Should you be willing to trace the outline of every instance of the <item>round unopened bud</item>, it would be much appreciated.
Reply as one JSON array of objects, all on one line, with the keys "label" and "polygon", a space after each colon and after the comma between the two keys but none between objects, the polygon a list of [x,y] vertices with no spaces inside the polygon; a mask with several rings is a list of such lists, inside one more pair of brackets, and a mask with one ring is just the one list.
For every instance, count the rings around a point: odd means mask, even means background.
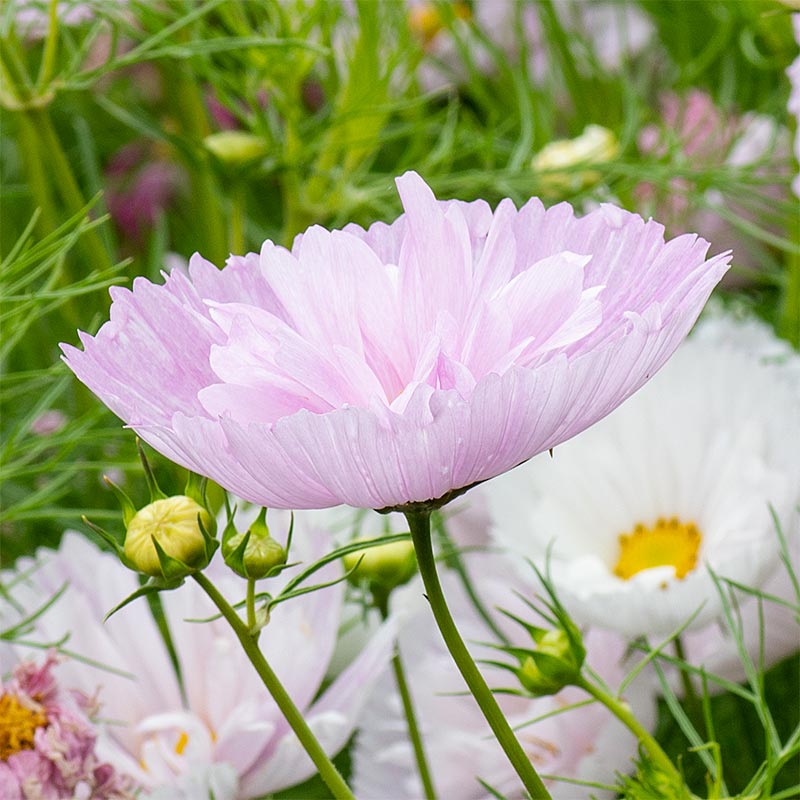
[{"label": "round unopened bud", "polygon": [[546,190],[563,191],[578,191],[602,180],[602,174],[595,170],[575,170],[571,168],[584,164],[602,164],[612,161],[619,154],[619,143],[615,134],[607,128],[597,125],[588,125],[580,136],[573,139],[553,140],[532,158],[531,167],[537,173],[545,173],[540,176],[541,187]]},{"label": "round unopened bud", "polygon": [[349,577],[352,582],[368,581],[371,587],[389,591],[409,581],[416,571],[416,559],[413,543],[409,540],[389,543],[351,552],[343,557],[344,566],[348,572],[358,566],[357,570]]},{"label": "round unopened bud", "polygon": [[535,650],[523,660],[517,674],[521,684],[530,692],[537,695],[547,695],[556,693],[566,686],[572,684],[579,678],[583,658],[580,652],[576,652],[575,646],[563,629],[553,629],[545,632],[538,638]]},{"label": "round unopened bud", "polygon": [[215,532],[215,522],[206,509],[194,500],[184,495],[180,495],[154,501],[137,512],[128,525],[124,546],[125,556],[138,571],[151,576],[163,576],[162,566],[153,539],[155,540],[166,555],[186,566],[188,572],[204,567],[207,562],[206,538],[201,530],[198,517],[209,534]]},{"label": "round unopened bud", "polygon": [[267,576],[272,569],[287,562],[287,553],[283,546],[269,535],[259,535],[251,529],[250,535],[240,560],[232,557],[241,545],[247,533],[236,533],[227,540],[223,549],[223,556],[227,564],[242,577],[250,579],[259,579]]},{"label": "round unopened bud", "polygon": [[262,137],[244,131],[226,130],[207,136],[204,140],[205,147],[222,162],[230,166],[242,166],[262,157],[267,153],[266,143]]}]

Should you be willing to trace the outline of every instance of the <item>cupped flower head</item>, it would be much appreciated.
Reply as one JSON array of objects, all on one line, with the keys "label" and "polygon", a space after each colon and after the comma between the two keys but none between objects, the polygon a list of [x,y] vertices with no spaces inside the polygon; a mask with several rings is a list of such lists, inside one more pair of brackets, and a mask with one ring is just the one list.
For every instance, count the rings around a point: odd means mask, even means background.
[{"label": "cupped flower head", "polygon": [[[419,580],[393,594],[391,608],[399,623],[399,649],[437,796],[462,800],[489,800],[489,785],[500,796],[521,800],[524,791],[453,663],[430,616]],[[616,774],[629,772],[636,752],[636,739],[599,704],[567,710],[569,705],[587,698],[579,689],[568,688],[552,696],[536,698],[498,694],[497,699],[511,726],[520,726],[516,736],[540,773],[613,785]],[[373,691],[361,722],[354,752],[354,792],[364,800],[424,797],[401,703],[393,675],[384,676]],[[477,554],[465,558],[466,570],[475,578],[473,586],[485,610],[498,606],[530,619],[534,613],[520,602],[514,590],[529,598],[542,587],[513,578],[513,566],[504,558]],[[476,643],[499,641],[481,618],[455,572],[443,572],[442,581],[453,616],[475,658],[499,661],[497,650]],[[589,663],[611,687],[619,684],[623,677],[624,640],[610,632],[590,631],[585,638]],[[626,691],[625,697],[644,726],[654,723],[655,711],[651,686],[636,679]],[[491,688],[520,688],[512,674],[493,666],[482,665],[481,670]],[[531,647],[530,637],[514,623],[505,628],[502,616],[489,612],[514,646]],[[571,783],[547,779],[548,788],[555,800],[568,800],[584,794]],[[614,793],[597,792],[597,797],[611,797]],[[536,579],[530,568],[527,577]]]},{"label": "cupped flower head", "polygon": [[232,257],[223,271],[194,255],[187,275],[174,270],[160,287],[138,278],[132,290],[112,288],[111,318],[94,337],[81,333],[84,351],[63,345],[68,366],[147,442],[168,457],[260,505],[277,508],[319,508],[340,504],[379,509],[441,499],[499,474],[571,437],[607,414],[658,371],[685,335],[727,266],[727,255],[705,260],[708,242],[689,234],[664,243],[662,226],[610,205],[577,219],[567,203],[546,210],[536,198],[518,210],[506,199],[493,212],[485,202],[438,201],[419,175],[408,173],[396,180],[406,212],[390,225],[378,223],[365,230],[354,225],[332,232],[314,226],[297,238],[291,252],[266,241],[259,256]]},{"label": "cupped flower head", "polygon": [[548,546],[552,545],[552,576],[565,604],[579,622],[615,629],[627,635],[667,635],[699,611],[692,627],[704,627],[723,614],[720,598],[708,569],[746,586],[759,588],[778,566],[779,546],[770,505],[788,537],[796,534],[800,493],[800,386],[797,355],[756,322],[745,326],[723,319],[703,327],[681,347],[666,369],[642,391],[600,424],[546,456],[526,464],[485,487],[497,540],[543,565]]},{"label": "cupped flower head", "polygon": [[[316,770],[256,674],[227,623],[220,619],[206,623],[186,621],[211,618],[217,610],[193,582],[160,595],[181,670],[184,700],[170,658],[146,603],[139,600],[123,608],[103,624],[103,615],[139,585],[133,573],[78,535],[67,533],[58,552],[40,551],[34,563],[21,562],[13,588],[15,601],[30,613],[67,583],[67,590],[36,620],[35,631],[27,638],[36,642],[58,641],[69,632],[70,650],[87,660],[70,659],[59,666],[65,681],[102,701],[102,717],[110,721],[99,730],[97,748],[103,759],[144,787],[145,797],[166,800],[196,800],[212,793],[216,800],[250,800],[300,783],[313,775]],[[335,647],[343,601],[343,588],[340,584],[290,600],[275,609],[259,640],[274,670],[328,754],[334,756],[350,738],[366,692],[389,661],[393,638],[390,626],[383,627],[327,688],[319,693]],[[217,559],[205,572],[233,603],[244,597],[245,584]],[[309,527],[298,515],[296,553],[315,558],[325,552],[327,536]],[[333,580],[342,569],[335,563],[319,572],[323,580]],[[285,530],[288,519],[275,519],[275,530]],[[18,644],[7,646],[24,655],[28,649]]]},{"label": "cupped flower head", "polygon": [[57,678],[54,669],[59,660],[51,651],[42,661],[24,660],[15,665],[12,679],[7,682],[0,681],[0,795],[7,800],[74,798],[93,798],[97,800],[134,800],[136,786],[128,776],[121,775],[98,756],[96,730],[87,713],[92,705],[92,699],[79,691],[71,692]]}]

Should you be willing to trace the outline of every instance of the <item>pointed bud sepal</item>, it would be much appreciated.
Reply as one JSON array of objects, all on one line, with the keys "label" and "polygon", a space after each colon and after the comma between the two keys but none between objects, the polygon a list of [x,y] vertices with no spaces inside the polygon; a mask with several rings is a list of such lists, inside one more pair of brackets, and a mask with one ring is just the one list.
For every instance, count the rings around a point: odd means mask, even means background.
[{"label": "pointed bud sepal", "polygon": [[213,535],[216,530],[215,520],[204,507],[185,494],[156,500],[138,511],[128,526],[125,538],[124,551],[127,565],[147,575],[171,581],[202,569],[207,566],[219,544]]},{"label": "pointed bud sepal", "polygon": [[496,647],[518,659],[518,668],[507,666],[510,671],[514,672],[523,688],[532,696],[541,696],[555,694],[565,687],[579,683],[586,652],[580,631],[559,606],[557,610],[551,606],[550,610],[555,611],[556,617],[552,620],[558,627],[547,629],[531,625],[510,612],[500,609],[501,613],[518,623],[527,630],[535,645],[533,649],[502,646]]},{"label": "pointed bud sepal", "polygon": [[397,587],[408,582],[417,571],[416,556],[412,540],[406,539],[355,550],[343,556],[343,563],[350,582],[356,585],[366,582],[371,593],[385,596]]},{"label": "pointed bud sepal", "polygon": [[226,564],[235,572],[242,577],[256,580],[277,575],[287,564],[288,549],[291,539],[291,527],[286,549],[272,537],[266,522],[266,509],[262,508],[257,519],[245,533],[239,533],[234,526],[230,512],[222,540],[222,553]]},{"label": "pointed bud sepal", "polygon": [[640,758],[636,762],[636,773],[622,778],[623,785],[620,795],[624,800],[697,800],[683,781],[679,779],[679,772],[669,773],[665,771],[647,757],[646,753],[640,751]]}]

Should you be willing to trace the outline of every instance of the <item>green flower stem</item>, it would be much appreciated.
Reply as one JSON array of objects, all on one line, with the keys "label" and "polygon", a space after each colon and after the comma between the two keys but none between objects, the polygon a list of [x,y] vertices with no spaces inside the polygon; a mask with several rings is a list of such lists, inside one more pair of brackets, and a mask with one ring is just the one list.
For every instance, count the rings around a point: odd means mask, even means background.
[{"label": "green flower stem", "polygon": [[[704,720],[702,704],[688,671],[681,669],[680,674],[681,681],[684,691],[684,696],[687,713],[695,726],[699,730],[704,727]],[[686,657],[681,637],[677,636],[674,641],[674,645],[676,656],[682,662],[686,663],[688,660]]]},{"label": "green flower stem", "polygon": [[416,552],[418,564],[432,612],[449,652],[496,737],[529,794],[532,800],[543,800],[551,798],[549,794],[498,705],[495,698],[478,669],[456,627],[447,605],[437,573],[430,532],[430,510],[405,511]]},{"label": "green flower stem", "polygon": [[246,607],[247,625],[254,639],[257,641],[259,634],[256,630],[255,590],[255,579],[249,578],[247,582]]},{"label": "green flower stem", "polygon": [[205,106],[201,92],[195,81],[183,65],[178,65],[174,72],[167,77],[177,117],[181,120],[185,134],[201,152],[191,171],[193,209],[197,216],[197,227],[205,237],[204,257],[221,267],[229,254],[223,214],[218,200],[219,190],[201,142],[210,132]]},{"label": "green flower stem", "polygon": [[289,695],[268,663],[247,626],[208,578],[200,571],[192,576],[214,603],[236,634],[246,654],[287,721],[319,772],[320,776],[332,793],[336,800],[355,800],[355,796],[349,788],[336,767],[328,757]]},{"label": "green flower stem", "polygon": [[230,194],[231,206],[231,222],[230,245],[230,252],[236,254],[245,254],[245,215],[246,199],[244,179],[240,177],[236,177],[232,186]]},{"label": "green flower stem", "polygon": [[[392,660],[392,665],[405,716],[418,770],[426,800],[436,800],[436,794],[414,708],[399,650],[396,645]],[[377,605],[383,619],[386,620],[388,616],[388,595],[377,600]]]},{"label": "green flower stem", "polygon": [[653,764],[675,781],[677,785],[682,785],[684,782],[682,777],[670,759],[655,739],[641,724],[635,717],[626,703],[608,693],[581,676],[580,681],[574,684],[588,693],[609,710],[636,736],[642,746],[646,749],[652,760]]},{"label": "green flower stem", "polygon": [[[46,109],[29,108],[22,111],[21,115],[27,119],[29,130],[34,132],[39,144],[39,151],[46,155],[46,164],[63,202],[70,215],[79,212],[87,203],[82,193]],[[92,266],[98,269],[109,269],[114,265],[96,230],[89,230],[84,235],[82,243],[86,254]]]},{"label": "green flower stem", "polygon": [[45,169],[45,160],[39,148],[35,127],[26,114],[20,114],[18,120],[20,133],[18,142],[34,203],[40,210],[39,227],[43,234],[49,233],[55,230],[58,225],[58,220]]}]

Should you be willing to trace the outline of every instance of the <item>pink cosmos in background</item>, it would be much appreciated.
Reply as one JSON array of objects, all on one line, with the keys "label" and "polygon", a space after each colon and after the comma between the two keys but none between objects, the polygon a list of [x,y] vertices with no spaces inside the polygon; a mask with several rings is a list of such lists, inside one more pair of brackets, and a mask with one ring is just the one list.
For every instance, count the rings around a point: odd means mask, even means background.
[{"label": "pink cosmos in background", "polygon": [[[745,221],[769,226],[768,215],[775,202],[787,199],[786,177],[789,148],[788,132],[771,116],[753,113],[737,114],[719,107],[708,93],[693,88],[682,96],[667,92],[659,98],[661,122],[643,127],[638,142],[641,152],[663,158],[669,154],[671,161],[690,174],[671,177],[666,186],[658,187],[650,183],[641,183],[636,190],[642,213],[651,213],[664,222],[668,230],[675,233],[696,229],[712,240],[717,250],[732,249],[735,266],[758,270],[764,267],[763,246],[749,233],[744,233],[720,211],[731,211]],[[725,195],[716,190],[701,190],[691,175],[692,170],[701,171],[715,168],[723,169],[734,175],[738,171],[753,173],[764,181],[745,198]],[[732,283],[735,275],[729,275],[725,280]]]},{"label": "pink cosmos in background", "polygon": [[[98,700],[105,724],[98,727],[97,751],[102,760],[143,787],[146,800],[197,800],[213,794],[216,800],[250,800],[305,781],[315,773],[315,768],[258,678],[231,630],[223,620],[197,624],[185,620],[211,617],[216,610],[194,582],[161,596],[182,673],[184,692],[180,689],[172,663],[145,600],[135,601],[103,623],[104,615],[139,585],[134,574],[76,533],[66,533],[58,552],[38,550],[37,559],[18,562],[13,589],[14,601],[30,614],[67,583],[67,591],[38,619],[29,641],[54,642],[69,634],[67,649],[88,661],[67,659],[57,667],[60,681]],[[384,625],[323,692],[319,691],[334,652],[345,590],[340,584],[302,596],[277,608],[259,641],[277,674],[327,752],[334,756],[350,738],[368,691],[389,662],[394,632]],[[299,516],[294,555],[314,559],[329,549],[325,533]],[[244,596],[245,584],[217,560],[207,569],[215,584],[234,603]],[[0,642],[0,664],[11,653],[25,657],[32,651],[22,645]],[[286,530],[288,515],[270,512],[270,524],[275,531]],[[332,565],[319,573],[324,581],[335,577],[340,566]],[[3,619],[7,609],[0,609],[0,628],[17,620]]]},{"label": "pink cosmos in background", "polygon": [[232,256],[222,271],[195,254],[187,272],[173,271],[162,286],[137,278],[132,291],[115,286],[110,319],[94,337],[81,333],[84,351],[63,344],[66,363],[112,410],[162,454],[258,504],[282,508],[319,508],[341,504],[377,509],[438,498],[490,478],[566,440],[609,413],[656,373],[686,334],[729,263],[727,254],[705,260],[708,242],[688,234],[664,243],[663,226],[607,204],[578,219],[566,203],[547,210],[534,198],[518,211],[507,198],[493,212],[486,202],[438,201],[416,172],[396,179],[405,212],[393,223],[328,231],[316,225],[297,237],[291,251],[266,241],[259,254]]},{"label": "pink cosmos in background", "polygon": [[50,653],[35,660],[21,661],[14,667],[12,680],[4,683],[0,677],[0,705],[3,727],[0,731],[0,794],[4,800],[57,800],[68,797],[77,800],[134,800],[136,784],[128,777],[121,775],[96,753],[97,733],[87,713],[97,710],[94,697],[79,691],[71,691],[57,681],[53,670],[59,659]]}]

